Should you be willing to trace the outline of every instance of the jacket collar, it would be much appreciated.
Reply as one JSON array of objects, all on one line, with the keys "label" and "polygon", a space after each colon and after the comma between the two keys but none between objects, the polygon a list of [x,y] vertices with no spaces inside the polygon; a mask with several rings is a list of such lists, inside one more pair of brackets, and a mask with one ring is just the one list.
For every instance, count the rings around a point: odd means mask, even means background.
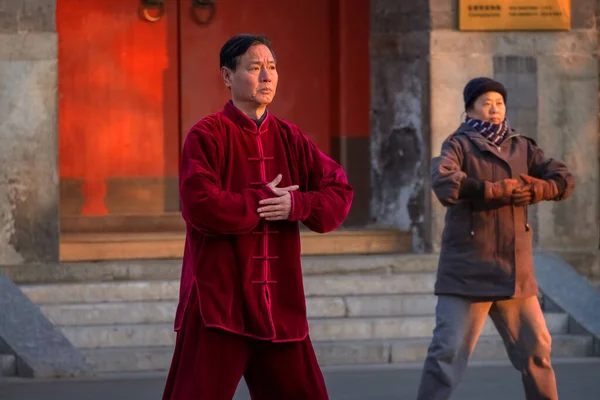
[{"label": "jacket collar", "polygon": [[[462,134],[469,138],[478,148],[481,151],[487,151],[499,155],[498,147],[492,143],[468,124],[466,123],[462,123],[457,131],[458,134]],[[519,135],[512,129],[507,135],[507,139],[502,143],[507,143],[510,139],[511,136]]]},{"label": "jacket collar", "polygon": [[265,110],[266,116],[258,128],[256,122],[250,118],[239,109],[233,105],[232,101],[230,101],[225,104],[223,111],[223,114],[228,118],[235,124],[239,126],[242,130],[255,135],[259,135],[267,131],[272,118],[268,110]]}]

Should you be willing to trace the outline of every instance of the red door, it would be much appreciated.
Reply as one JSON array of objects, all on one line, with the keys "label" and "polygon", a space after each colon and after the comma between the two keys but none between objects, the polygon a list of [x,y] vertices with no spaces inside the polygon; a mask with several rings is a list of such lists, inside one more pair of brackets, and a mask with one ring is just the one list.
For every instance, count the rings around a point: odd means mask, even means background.
[{"label": "red door", "polygon": [[[240,0],[216,0],[214,17],[208,24],[200,24],[194,16],[205,17],[206,11],[193,8],[194,0],[165,0],[164,16],[153,23],[141,17],[139,0],[106,0],[93,2],[76,0],[57,0],[57,27],[59,39],[59,148],[63,228],[68,229],[70,216],[79,221],[74,227],[117,227],[121,230],[133,221],[147,221],[172,214],[179,220],[177,173],[181,143],[191,126],[205,116],[221,109],[229,97],[219,73],[219,50],[228,38],[240,32],[265,33],[271,40],[278,59],[279,89],[270,110],[279,117],[295,123],[327,153],[330,149],[330,138],[346,131],[351,135],[368,133],[368,23],[369,1],[361,0],[351,7],[338,0],[266,0],[256,3]],[[144,222],[145,226],[159,227],[164,225]]]},{"label": "red door", "polygon": [[328,152],[332,125],[332,63],[333,49],[331,32],[335,22],[332,8],[333,0],[264,0],[260,2],[216,0],[214,18],[207,24],[200,26],[190,14],[197,11],[192,7],[192,0],[181,0],[181,33],[182,127],[184,132],[203,116],[221,110],[229,95],[221,78],[219,68],[219,50],[227,39],[238,33],[266,34],[270,39],[277,57],[279,74],[279,86],[273,104],[268,108],[277,116],[297,124],[323,151]]},{"label": "red door", "polygon": [[163,19],[153,23],[144,22],[139,15],[139,0],[106,0],[100,1],[58,0],[56,13],[59,45],[59,150],[61,189],[61,216],[88,216],[158,214],[178,210],[177,189],[177,172],[179,153],[179,133],[178,80],[179,72],[177,39],[178,35],[177,4],[168,0]]}]

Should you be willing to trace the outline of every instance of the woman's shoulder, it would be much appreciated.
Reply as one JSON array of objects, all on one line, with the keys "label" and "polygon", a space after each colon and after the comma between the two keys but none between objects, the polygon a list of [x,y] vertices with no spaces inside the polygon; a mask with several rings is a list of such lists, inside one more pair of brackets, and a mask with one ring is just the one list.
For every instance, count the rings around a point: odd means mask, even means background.
[{"label": "woman's shoulder", "polygon": [[444,141],[450,143],[450,142],[459,143],[463,142],[468,140],[468,133],[469,133],[474,130],[468,124],[464,123],[463,123],[456,129],[450,134],[448,135]]},{"label": "woman's shoulder", "polygon": [[524,146],[532,147],[536,147],[538,146],[537,141],[533,138],[518,131],[513,129],[511,129],[509,136],[517,141],[517,143],[521,144]]}]

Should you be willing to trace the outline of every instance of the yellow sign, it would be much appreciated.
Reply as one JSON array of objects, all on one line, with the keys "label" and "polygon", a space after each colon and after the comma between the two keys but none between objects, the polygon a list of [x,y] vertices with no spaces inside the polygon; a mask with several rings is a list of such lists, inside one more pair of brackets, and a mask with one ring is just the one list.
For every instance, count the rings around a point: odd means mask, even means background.
[{"label": "yellow sign", "polygon": [[464,31],[511,31],[518,30],[522,31],[553,30],[571,30],[571,11],[570,0],[460,0],[459,13],[459,30]]}]

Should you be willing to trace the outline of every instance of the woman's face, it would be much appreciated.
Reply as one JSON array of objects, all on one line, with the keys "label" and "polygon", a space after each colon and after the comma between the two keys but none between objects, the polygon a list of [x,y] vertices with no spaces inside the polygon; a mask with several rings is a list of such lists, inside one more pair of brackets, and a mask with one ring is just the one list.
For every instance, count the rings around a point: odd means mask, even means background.
[{"label": "woman's face", "polygon": [[498,124],[504,121],[506,113],[506,107],[504,103],[504,100],[501,94],[497,92],[488,92],[479,96],[474,103],[471,109],[467,111],[467,115],[471,118],[477,119],[496,124]]}]

